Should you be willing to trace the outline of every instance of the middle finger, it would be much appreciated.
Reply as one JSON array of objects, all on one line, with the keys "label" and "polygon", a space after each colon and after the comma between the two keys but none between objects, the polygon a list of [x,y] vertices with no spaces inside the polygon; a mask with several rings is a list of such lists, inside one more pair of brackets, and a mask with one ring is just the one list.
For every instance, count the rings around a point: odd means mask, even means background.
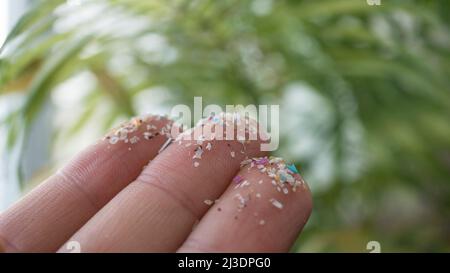
[{"label": "middle finger", "polygon": [[239,169],[241,161],[247,157],[261,156],[266,153],[260,151],[260,141],[241,142],[236,140],[226,141],[213,139],[213,135],[203,132],[203,126],[197,126],[190,135],[201,135],[204,140],[188,140],[176,141],[155,158],[136,180],[124,189],[71,238],[80,243],[82,252],[98,251],[105,252],[166,252],[175,251],[183,242],[192,230],[193,226],[207,211],[211,202],[220,196]]}]

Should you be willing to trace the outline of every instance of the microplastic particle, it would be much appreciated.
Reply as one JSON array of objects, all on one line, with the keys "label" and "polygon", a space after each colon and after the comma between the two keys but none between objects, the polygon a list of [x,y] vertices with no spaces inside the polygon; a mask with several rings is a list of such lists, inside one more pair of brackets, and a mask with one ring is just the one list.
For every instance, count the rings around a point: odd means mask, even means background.
[{"label": "microplastic particle", "polygon": [[299,173],[295,165],[293,164],[289,165],[288,164],[287,168],[294,173],[298,174]]},{"label": "microplastic particle", "polygon": [[203,150],[201,146],[199,146],[195,149],[194,153],[195,152],[193,157],[191,158],[196,159],[200,159],[202,158]]},{"label": "microplastic particle", "polygon": [[282,209],[283,208],[283,204],[277,200],[272,198],[273,199],[268,200],[272,203],[272,205],[279,209]]},{"label": "microplastic particle", "polygon": [[133,144],[137,143],[139,141],[139,137],[138,136],[134,136],[130,139],[130,143]]},{"label": "microplastic particle", "polygon": [[112,144],[116,144],[119,140],[119,138],[115,136],[113,136],[109,139],[109,143]]},{"label": "microplastic particle", "polygon": [[238,184],[244,179],[239,175],[236,175],[233,179],[233,183],[234,181],[237,185]]},{"label": "microplastic particle", "polygon": [[214,202],[214,201],[207,199],[203,201],[205,202],[204,203],[209,206],[211,206]]},{"label": "microplastic particle", "polygon": [[206,148],[207,150],[211,150],[212,146],[211,143],[207,143]]}]

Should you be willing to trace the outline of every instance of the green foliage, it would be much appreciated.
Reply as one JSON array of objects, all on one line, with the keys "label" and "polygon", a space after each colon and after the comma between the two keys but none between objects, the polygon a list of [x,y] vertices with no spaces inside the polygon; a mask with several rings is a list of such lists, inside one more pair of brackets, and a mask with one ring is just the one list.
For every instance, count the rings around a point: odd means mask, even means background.
[{"label": "green foliage", "polygon": [[[427,251],[450,250],[448,241],[450,204],[450,93],[450,67],[449,2],[445,0],[427,1],[382,1],[382,6],[368,6],[364,0],[283,0],[169,1],[106,0],[102,1],[81,1],[81,5],[70,5],[63,1],[40,1],[14,28],[2,49],[0,57],[0,84],[2,92],[26,91],[26,101],[20,112],[6,122],[11,125],[11,145],[19,145],[14,139],[22,128],[18,123],[24,122],[24,133],[56,86],[82,71],[88,71],[97,79],[77,120],[72,126],[71,134],[76,134],[95,114],[98,104],[105,104],[109,113],[102,121],[106,127],[121,117],[134,115],[137,111],[133,102],[140,93],[151,87],[164,87],[170,95],[169,103],[192,103],[193,96],[203,96],[205,103],[228,104],[267,103],[272,104],[283,103],[288,85],[300,82],[307,84],[329,107],[330,114],[324,123],[311,120],[311,128],[322,128],[309,133],[322,141],[334,170],[325,187],[315,187],[313,182],[315,207],[312,219],[295,251],[304,250],[339,251],[343,250],[364,251],[369,240],[379,240],[385,250]],[[302,166],[305,173],[312,173],[318,158],[314,154],[306,156],[293,152],[292,159]],[[356,160],[364,160],[364,167],[351,178],[352,165],[345,164],[355,151],[362,153]],[[361,127],[362,146],[353,147],[349,136],[355,123]],[[294,139],[287,136],[280,151],[285,151],[303,138],[296,134]],[[312,114],[319,117],[325,110],[317,107]]]}]

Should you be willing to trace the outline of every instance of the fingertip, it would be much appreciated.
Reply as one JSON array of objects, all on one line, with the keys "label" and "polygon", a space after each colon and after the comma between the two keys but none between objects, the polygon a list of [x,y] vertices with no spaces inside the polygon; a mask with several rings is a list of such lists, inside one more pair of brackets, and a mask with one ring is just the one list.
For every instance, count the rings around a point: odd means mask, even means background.
[{"label": "fingertip", "polygon": [[184,252],[210,251],[231,252],[280,252],[287,251],[295,240],[308,219],[312,208],[312,199],[309,189],[295,167],[287,164],[281,158],[273,157],[258,157],[247,159],[242,162],[240,171],[218,202],[210,209],[179,251]]}]

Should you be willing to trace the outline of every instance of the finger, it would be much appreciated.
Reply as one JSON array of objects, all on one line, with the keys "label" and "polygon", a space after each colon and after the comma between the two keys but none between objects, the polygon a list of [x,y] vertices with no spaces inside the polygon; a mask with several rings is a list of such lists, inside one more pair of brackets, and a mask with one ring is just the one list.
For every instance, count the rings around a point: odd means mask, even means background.
[{"label": "finger", "polygon": [[160,146],[165,142],[167,134],[172,123],[168,119],[157,116],[151,116],[143,118],[135,118],[114,130],[102,140],[86,149],[58,172],[0,215],[0,235],[3,239],[5,251],[55,251],[74,233],[115,195],[138,176],[144,167],[157,153]]},{"label": "finger", "polygon": [[306,185],[293,167],[288,168],[280,158],[258,158],[249,161],[234,179],[238,184],[231,185],[216,204],[210,209],[184,243],[178,252],[286,252],[291,247],[308,218],[312,207],[311,195]]},{"label": "finger", "polygon": [[230,180],[239,169],[240,163],[246,156],[254,156],[264,154],[260,149],[260,141],[252,141],[244,143],[235,140],[231,141],[217,140],[216,130],[211,134],[205,129],[213,125],[209,122],[204,126],[197,126],[189,136],[200,135],[206,140],[187,140],[177,141],[156,157],[137,179],[119,194],[70,239],[79,242],[83,252],[171,252],[176,250],[192,230],[193,225],[202,217],[209,207],[203,201],[219,197],[226,188]]}]

